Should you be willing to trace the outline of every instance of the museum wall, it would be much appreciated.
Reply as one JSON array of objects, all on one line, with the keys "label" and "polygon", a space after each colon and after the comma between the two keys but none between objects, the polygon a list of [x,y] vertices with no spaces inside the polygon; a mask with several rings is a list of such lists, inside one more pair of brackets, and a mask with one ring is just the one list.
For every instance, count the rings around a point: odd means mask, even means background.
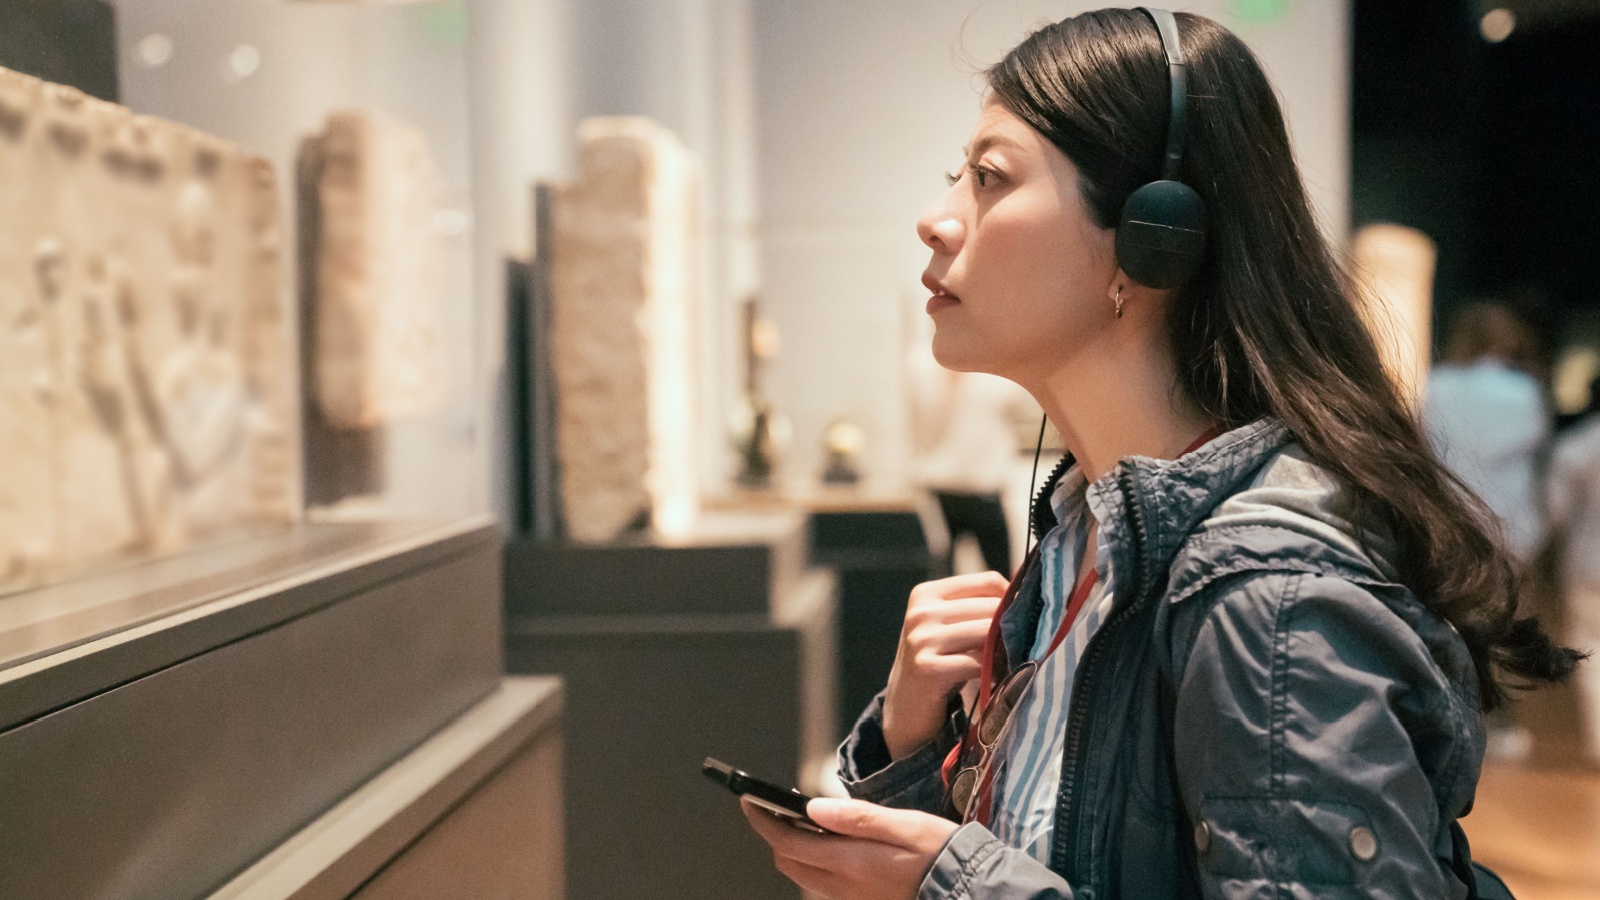
[{"label": "museum wall", "polygon": [[532,187],[537,181],[569,178],[573,167],[574,109],[571,94],[574,61],[582,59],[569,42],[571,19],[566,0],[471,0],[468,45],[468,105],[473,139],[471,160],[476,234],[473,252],[476,369],[481,385],[475,422],[483,423],[490,448],[483,460],[490,507],[502,523],[512,521],[513,443],[507,433],[511,415],[510,373],[506,370],[506,259],[530,259],[534,247]]},{"label": "museum wall", "polygon": [[[764,293],[785,343],[769,374],[773,400],[794,422],[787,477],[812,484],[821,466],[823,429],[839,414],[853,418],[868,431],[863,464],[869,479],[893,485],[903,479],[906,455],[901,356],[909,340],[926,340],[925,291],[917,281],[928,257],[913,231],[916,217],[944,190],[943,173],[955,167],[978,111],[982,71],[1035,26],[1103,3],[1031,0],[927,0],[913,4],[812,0],[802,3],[764,2],[753,4]],[[1313,201],[1330,235],[1344,243],[1348,219],[1348,1],[1255,3],[1206,0],[1177,7],[1213,17],[1237,31],[1261,58],[1283,100],[1292,136]],[[1278,18],[1253,22],[1233,12],[1278,11]]]}]

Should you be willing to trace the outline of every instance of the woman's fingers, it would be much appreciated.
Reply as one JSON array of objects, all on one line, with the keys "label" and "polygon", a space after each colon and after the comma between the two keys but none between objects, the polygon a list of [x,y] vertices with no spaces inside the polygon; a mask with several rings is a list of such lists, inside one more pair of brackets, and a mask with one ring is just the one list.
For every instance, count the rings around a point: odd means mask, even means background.
[{"label": "woman's fingers", "polygon": [[917,610],[924,622],[951,623],[966,621],[981,620],[986,622],[992,618],[999,605],[999,597],[979,597],[948,600],[934,600],[928,602]]},{"label": "woman's fingers", "polygon": [[813,842],[825,836],[793,826],[774,814],[757,805],[748,798],[741,797],[741,809],[754,830],[776,850],[792,856],[800,852],[807,842]]},{"label": "woman's fingers", "polygon": [[[838,896],[831,871],[813,864],[837,853],[846,839],[821,835],[794,827],[745,798],[741,798],[742,811],[753,828],[772,848],[775,865],[780,872],[807,890],[829,897]],[[831,850],[826,846],[830,841],[836,845]]]},{"label": "woman's fingers", "polygon": [[832,872],[774,852],[774,863],[779,872],[807,891],[829,899],[843,896],[837,885],[837,876]]},{"label": "woman's fingers", "polygon": [[921,647],[947,654],[964,653],[983,646],[990,628],[990,622],[986,620],[971,620],[944,625],[921,636]]},{"label": "woman's fingers", "polygon": [[772,848],[777,869],[805,889],[835,900],[857,900],[861,898],[912,898],[934,857],[958,826],[953,822],[924,813],[890,809],[859,801],[814,801],[807,809],[849,833],[823,835],[794,828],[745,800],[742,807],[753,828]]},{"label": "woman's fingers", "polygon": [[849,838],[873,841],[910,851],[916,855],[930,857],[941,848],[958,826],[954,822],[919,811],[895,809],[857,800],[845,800],[830,798],[817,798],[807,804],[807,815],[821,826]]},{"label": "woman's fingers", "polygon": [[903,640],[914,640],[919,634],[947,625],[965,622],[981,622],[985,624],[992,620],[998,607],[998,600],[986,599],[979,600],[941,601],[930,601],[908,610],[903,627],[902,636]]},{"label": "woman's fingers", "polygon": [[928,597],[950,600],[972,597],[1001,596],[1006,592],[1009,582],[997,573],[990,572],[959,575],[920,584],[911,591],[912,600]]}]

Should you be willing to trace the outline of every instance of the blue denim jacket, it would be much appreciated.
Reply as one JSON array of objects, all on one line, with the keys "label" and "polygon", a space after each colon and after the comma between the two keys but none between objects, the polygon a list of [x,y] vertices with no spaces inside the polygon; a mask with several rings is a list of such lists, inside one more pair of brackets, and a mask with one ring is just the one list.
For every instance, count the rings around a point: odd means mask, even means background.
[{"label": "blue denim jacket", "polygon": [[[1470,809],[1485,744],[1473,664],[1461,636],[1398,583],[1382,533],[1356,534],[1340,483],[1306,457],[1281,425],[1266,420],[1234,430],[1176,461],[1130,458],[1089,487],[1116,572],[1114,608],[1080,661],[1068,723],[1050,866],[1046,867],[973,823],[959,828],[930,868],[918,897],[999,900],[1146,898],[1458,898],[1468,893],[1452,872],[1451,823]],[[910,757],[891,763],[881,734],[881,695],[862,717],[840,751],[841,776],[854,796],[881,804],[944,813],[939,766],[966,724],[957,700],[944,733]],[[1009,649],[1030,640],[1041,600],[1036,576],[1026,581],[1001,626]]]}]

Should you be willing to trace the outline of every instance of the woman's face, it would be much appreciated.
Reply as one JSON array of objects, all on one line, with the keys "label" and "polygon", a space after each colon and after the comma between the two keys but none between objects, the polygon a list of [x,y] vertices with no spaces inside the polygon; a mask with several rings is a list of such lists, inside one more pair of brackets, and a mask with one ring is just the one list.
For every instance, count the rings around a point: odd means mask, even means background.
[{"label": "woman's face", "polygon": [[947,192],[918,222],[919,237],[934,252],[922,280],[933,294],[926,307],[935,324],[933,355],[948,369],[989,372],[1024,383],[1047,377],[1114,321],[1114,230],[1098,228],[1083,201],[1075,166],[1055,146],[996,101],[986,102],[967,150],[967,159]]}]

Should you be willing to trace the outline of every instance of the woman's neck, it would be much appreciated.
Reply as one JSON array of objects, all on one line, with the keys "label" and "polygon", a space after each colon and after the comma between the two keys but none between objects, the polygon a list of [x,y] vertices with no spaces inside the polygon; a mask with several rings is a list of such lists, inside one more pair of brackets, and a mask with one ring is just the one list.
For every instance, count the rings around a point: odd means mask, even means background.
[{"label": "woman's neck", "polygon": [[1136,455],[1160,459],[1176,458],[1212,424],[1177,385],[1176,370],[1158,322],[1122,320],[1118,325],[1134,327],[1109,329],[1102,340],[1098,340],[1041,377],[1029,387],[1090,483],[1108,472],[1124,457]]}]

